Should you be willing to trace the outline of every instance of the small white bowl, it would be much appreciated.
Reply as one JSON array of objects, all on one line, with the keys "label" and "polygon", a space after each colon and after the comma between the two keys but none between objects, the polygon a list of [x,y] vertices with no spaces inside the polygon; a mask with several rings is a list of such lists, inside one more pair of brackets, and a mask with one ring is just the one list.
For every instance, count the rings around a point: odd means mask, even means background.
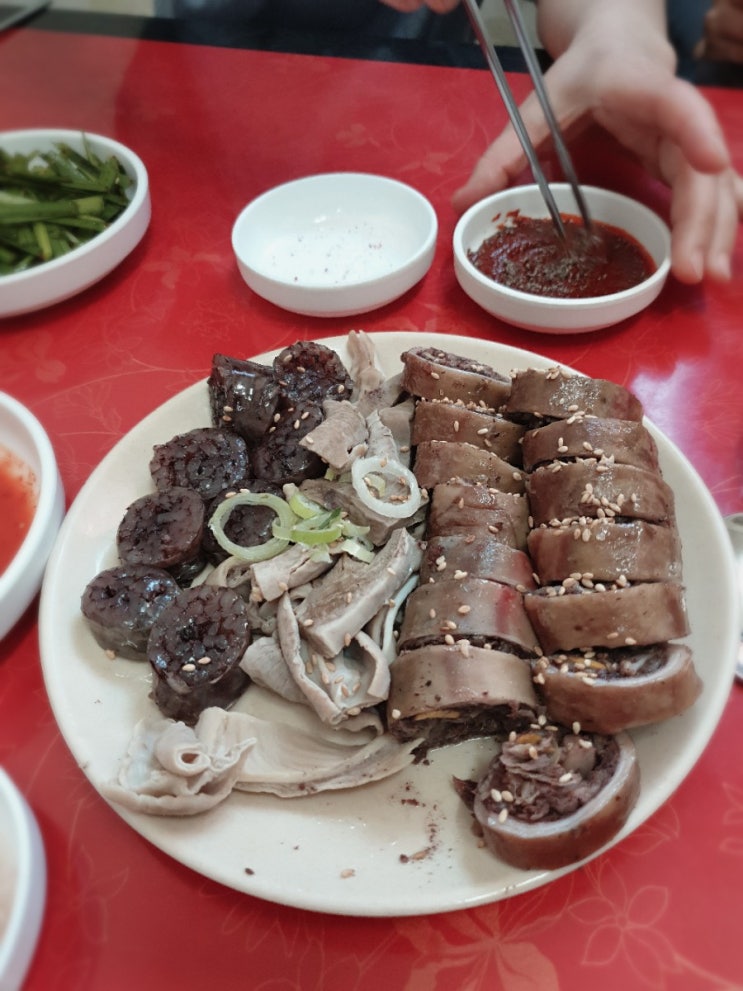
[{"label": "small white bowl", "polygon": [[[635,287],[610,295],[576,299],[539,296],[511,289],[487,277],[476,268],[467,253],[476,250],[484,240],[495,233],[508,212],[518,210],[522,216],[540,218],[550,216],[537,185],[529,185],[506,190],[478,202],[462,216],[456,226],[453,239],[455,273],[460,285],[470,298],[488,312],[515,326],[530,330],[556,334],[588,332],[614,325],[644,309],[658,296],[666,281],[670,266],[670,232],[662,220],[652,211],[637,201],[611,191],[589,186],[582,188],[593,219],[621,229],[643,246],[656,265],[655,273]],[[551,188],[560,213],[575,215],[579,213],[569,184],[552,184]]]},{"label": "small white bowl", "polygon": [[19,273],[0,276],[0,317],[10,317],[37,310],[72,297],[100,280],[117,266],[139,243],[149,224],[151,208],[148,175],[142,160],[127,147],[107,137],[76,130],[54,129],[34,129],[0,133],[0,148],[10,153],[27,153],[52,149],[57,143],[64,143],[81,152],[85,141],[101,159],[115,155],[124,169],[134,180],[129,192],[130,203],[118,218],[104,231],[62,257],[45,262]]},{"label": "small white bowl", "polygon": [[64,514],[64,492],[52,445],[42,426],[29,410],[11,396],[0,391],[0,450],[4,449],[30,469],[36,480],[37,502],[34,517],[24,540],[14,557],[0,576],[0,640],[2,640],[24,613],[39,589],[49,555]]},{"label": "small white bowl", "polygon": [[39,828],[30,808],[5,771],[0,768],[0,987],[5,991],[17,991],[21,988],[36,947],[42,923],[46,898],[47,877],[45,852]]},{"label": "small white bowl", "polygon": [[232,244],[240,271],[247,285],[260,296],[291,312],[313,316],[349,316],[373,310],[401,296],[424,276],[432,263],[438,227],[436,214],[428,200],[410,186],[383,176],[360,173],[335,173],[310,176],[271,189],[247,205],[236,220],[232,233]]}]

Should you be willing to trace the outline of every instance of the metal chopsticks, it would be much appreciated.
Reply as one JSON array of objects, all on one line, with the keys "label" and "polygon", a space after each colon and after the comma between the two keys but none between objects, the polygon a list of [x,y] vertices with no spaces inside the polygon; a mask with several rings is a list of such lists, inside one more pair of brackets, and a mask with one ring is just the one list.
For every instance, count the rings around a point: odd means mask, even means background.
[{"label": "metal chopsticks", "polygon": [[[512,124],[516,132],[553,222],[561,238],[565,239],[565,228],[553,195],[495,49],[490,40],[476,0],[463,0],[473,30],[505,104]],[[539,101],[545,116],[563,172],[570,185],[585,226],[588,231],[593,230],[593,223],[569,153],[550,103],[535,50],[529,38],[517,0],[503,0],[505,8],[515,32]]]}]

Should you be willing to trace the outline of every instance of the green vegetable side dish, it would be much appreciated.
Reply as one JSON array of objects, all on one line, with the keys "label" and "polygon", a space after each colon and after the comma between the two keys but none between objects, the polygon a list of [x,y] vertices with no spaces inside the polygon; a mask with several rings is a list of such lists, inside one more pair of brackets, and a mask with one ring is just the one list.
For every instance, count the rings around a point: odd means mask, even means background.
[{"label": "green vegetable side dish", "polygon": [[68,253],[107,229],[129,204],[127,192],[133,181],[114,155],[103,160],[95,154],[83,135],[83,152],[78,152],[65,143],[57,143],[52,150],[9,154],[0,147],[0,276],[18,273]]}]

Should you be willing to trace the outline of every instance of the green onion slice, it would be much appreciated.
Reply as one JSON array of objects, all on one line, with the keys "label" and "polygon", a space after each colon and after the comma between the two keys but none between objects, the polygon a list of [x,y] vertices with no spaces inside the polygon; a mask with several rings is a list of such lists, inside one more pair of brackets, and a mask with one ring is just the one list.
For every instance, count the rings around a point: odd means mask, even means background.
[{"label": "green onion slice", "polygon": [[412,472],[399,462],[379,457],[360,458],[353,462],[351,470],[353,486],[360,500],[370,509],[382,516],[398,519],[404,519],[413,515],[421,505],[422,498],[417,481]]}]

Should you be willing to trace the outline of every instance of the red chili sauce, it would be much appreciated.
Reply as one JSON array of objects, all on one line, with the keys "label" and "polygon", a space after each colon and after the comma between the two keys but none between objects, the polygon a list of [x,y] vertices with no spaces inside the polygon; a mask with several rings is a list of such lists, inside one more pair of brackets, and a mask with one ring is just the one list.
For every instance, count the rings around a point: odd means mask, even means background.
[{"label": "red chili sauce", "polygon": [[496,282],[516,290],[534,295],[567,298],[582,298],[602,296],[622,291],[637,285],[650,276],[656,267],[648,252],[633,238],[620,228],[594,221],[595,235],[588,234],[580,217],[561,214],[566,234],[566,241],[561,239],[550,218],[529,218],[514,211],[509,213],[497,232],[485,240],[477,250],[468,252],[468,257],[479,271]]},{"label": "red chili sauce", "polygon": [[32,471],[18,458],[6,449],[0,447],[0,575],[4,572],[19,549],[31,525],[37,502],[36,480]]}]

